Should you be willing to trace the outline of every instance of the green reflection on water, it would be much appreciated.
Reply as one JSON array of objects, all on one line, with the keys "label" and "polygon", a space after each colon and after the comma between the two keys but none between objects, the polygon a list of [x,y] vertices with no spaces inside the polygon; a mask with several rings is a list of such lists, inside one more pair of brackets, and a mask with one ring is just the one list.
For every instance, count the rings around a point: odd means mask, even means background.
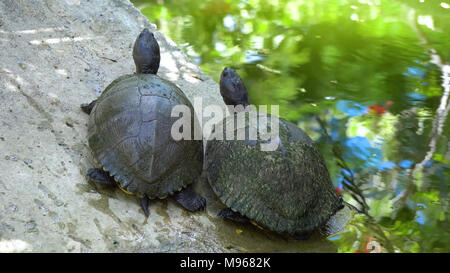
[{"label": "green reflection on water", "polygon": [[279,1],[257,0],[239,1],[205,0],[148,1],[134,0],[135,4],[164,34],[172,39],[208,74],[217,80],[223,67],[228,66],[237,69],[249,89],[251,102],[255,104],[280,105],[280,116],[296,123],[316,140],[325,158],[335,185],[342,190],[342,197],[359,210],[346,231],[329,239],[336,245],[339,252],[364,252],[381,250],[387,252],[450,252],[450,243],[448,213],[450,170],[449,134],[450,50],[450,14],[449,1],[415,0],[359,0]]}]

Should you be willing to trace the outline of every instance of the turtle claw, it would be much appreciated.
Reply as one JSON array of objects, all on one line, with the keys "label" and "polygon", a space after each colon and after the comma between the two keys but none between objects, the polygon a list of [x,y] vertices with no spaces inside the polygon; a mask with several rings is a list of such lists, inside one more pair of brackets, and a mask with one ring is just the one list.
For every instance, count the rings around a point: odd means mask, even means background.
[{"label": "turtle claw", "polygon": [[206,207],[206,199],[201,196],[194,191],[191,186],[190,186],[180,192],[175,194],[173,197],[173,199],[186,209],[192,212],[197,211],[204,211]]},{"label": "turtle claw", "polygon": [[140,205],[144,213],[147,218],[149,217],[149,209],[148,209],[150,201],[148,197],[147,196],[143,196],[145,197],[140,198]]}]

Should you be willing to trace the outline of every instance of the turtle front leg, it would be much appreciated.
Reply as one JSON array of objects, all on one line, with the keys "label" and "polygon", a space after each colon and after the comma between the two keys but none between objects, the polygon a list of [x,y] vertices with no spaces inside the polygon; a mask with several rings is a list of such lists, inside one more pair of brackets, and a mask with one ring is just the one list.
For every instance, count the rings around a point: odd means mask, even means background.
[{"label": "turtle front leg", "polygon": [[206,206],[206,200],[192,189],[192,186],[188,186],[188,187],[181,191],[173,195],[173,199],[186,209],[193,212],[196,211],[201,211],[205,210]]},{"label": "turtle front leg", "polygon": [[91,112],[97,101],[98,100],[93,100],[92,102],[88,104],[89,103],[84,103],[80,105],[81,108],[83,112],[84,112],[89,115]]},{"label": "turtle front leg", "polygon": [[250,219],[242,215],[238,212],[235,212],[229,208],[224,208],[226,209],[222,209],[217,215],[219,217],[228,219],[236,222],[243,223],[250,223]]},{"label": "turtle front leg", "polygon": [[111,186],[116,186],[116,183],[114,179],[110,176],[108,172],[104,171],[103,169],[97,168],[92,168],[88,170],[86,175],[89,179],[90,180],[98,184],[106,185]]}]

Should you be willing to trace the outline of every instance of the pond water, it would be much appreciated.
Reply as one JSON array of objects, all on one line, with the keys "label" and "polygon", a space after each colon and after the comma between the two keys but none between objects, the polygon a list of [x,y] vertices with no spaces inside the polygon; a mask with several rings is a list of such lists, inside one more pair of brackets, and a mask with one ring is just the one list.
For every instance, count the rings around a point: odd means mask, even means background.
[{"label": "pond water", "polygon": [[449,202],[450,160],[450,126],[448,116],[450,104],[450,1],[418,0],[331,0],[278,1],[260,0],[235,1],[215,0],[166,0],[150,1],[134,0],[135,4],[161,32],[175,41],[208,75],[218,80],[221,70],[226,66],[237,69],[249,90],[251,103],[257,105],[279,105],[280,116],[298,124],[317,142],[326,161],[337,190],[347,202],[353,205],[357,212],[346,229],[327,240],[340,252],[450,252]]}]

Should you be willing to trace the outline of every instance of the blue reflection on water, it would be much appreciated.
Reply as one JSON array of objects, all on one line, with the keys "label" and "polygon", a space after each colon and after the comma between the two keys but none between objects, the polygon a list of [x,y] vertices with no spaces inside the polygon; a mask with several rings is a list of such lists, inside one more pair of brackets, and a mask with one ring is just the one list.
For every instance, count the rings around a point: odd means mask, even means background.
[{"label": "blue reflection on water", "polygon": [[417,93],[408,93],[407,96],[409,100],[410,103],[415,104],[422,103],[425,99],[426,98],[423,94]]},{"label": "blue reflection on water", "polygon": [[366,162],[359,166],[362,168],[367,167],[373,167],[379,170],[379,167],[382,163],[383,158],[381,150],[373,147],[370,141],[364,137],[359,136],[355,137],[348,138],[344,141],[344,145],[346,148],[345,155],[351,158],[357,158]]},{"label": "blue reflection on water", "polygon": [[341,121],[338,119],[334,117],[330,120],[330,129],[329,134],[333,142],[334,141],[338,141],[339,139],[340,129],[342,128]]},{"label": "blue reflection on water", "polygon": [[402,73],[406,76],[418,79],[422,79],[424,77],[425,73],[426,72],[421,69],[416,67],[407,67],[408,71],[404,73]]},{"label": "blue reflection on water", "polygon": [[344,100],[339,100],[336,104],[336,108],[342,112],[345,113],[350,116],[361,116],[367,113],[367,107],[352,101]]},{"label": "blue reflection on water", "polygon": [[413,164],[413,161],[409,160],[402,160],[402,161],[398,163],[398,167],[399,166],[406,169],[410,168]]},{"label": "blue reflection on water", "polygon": [[362,160],[366,160],[369,156],[370,158],[372,148],[370,143],[368,139],[364,137],[356,136],[358,137],[352,137],[345,140],[345,146],[349,149],[345,150],[347,155],[356,157]]},{"label": "blue reflection on water", "polygon": [[343,235],[335,235],[337,236],[328,237],[329,240],[337,240],[343,237],[341,236]]},{"label": "blue reflection on water", "polygon": [[424,224],[425,222],[425,217],[422,211],[418,211],[416,212],[417,216],[415,219],[416,222],[420,224]]},{"label": "blue reflection on water", "polygon": [[433,162],[432,160],[428,160],[424,165],[424,167],[428,168],[428,167],[432,166]]},{"label": "blue reflection on water", "polygon": [[396,164],[390,161],[384,161],[386,162],[381,162],[379,166],[379,168],[382,172],[383,171],[394,168],[396,165]]}]

